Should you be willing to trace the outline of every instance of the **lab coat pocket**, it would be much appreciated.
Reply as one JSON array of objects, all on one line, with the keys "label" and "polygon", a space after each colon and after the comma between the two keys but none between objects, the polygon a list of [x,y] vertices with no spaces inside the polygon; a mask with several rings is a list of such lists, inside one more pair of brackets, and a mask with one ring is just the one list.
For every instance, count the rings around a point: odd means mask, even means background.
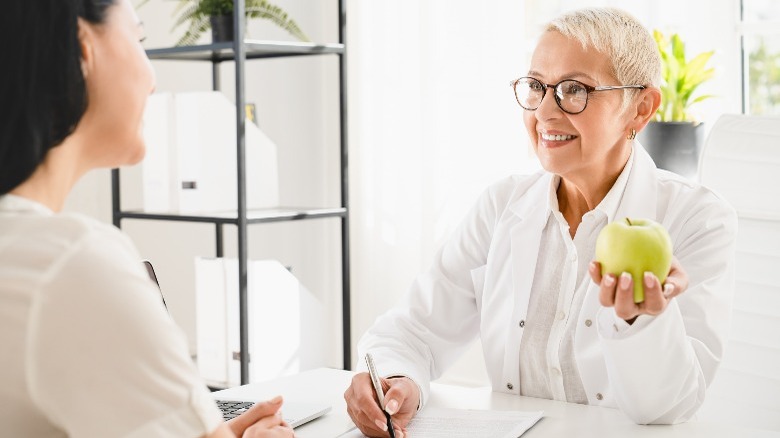
[{"label": "lab coat pocket", "polygon": [[481,312],[482,307],[482,303],[487,265],[483,265],[470,271],[471,276],[473,284],[475,295],[477,308]]}]

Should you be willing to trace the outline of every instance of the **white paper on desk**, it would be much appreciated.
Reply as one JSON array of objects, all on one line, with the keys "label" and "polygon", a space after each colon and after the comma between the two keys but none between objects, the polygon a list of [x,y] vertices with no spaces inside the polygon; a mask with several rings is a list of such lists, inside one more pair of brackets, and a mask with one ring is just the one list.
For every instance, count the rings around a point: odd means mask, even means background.
[{"label": "white paper on desk", "polygon": [[[543,411],[498,411],[426,408],[415,416],[407,427],[408,438],[517,438],[534,425],[543,415]],[[341,436],[343,438],[361,438],[365,436],[356,428],[351,432]]]}]

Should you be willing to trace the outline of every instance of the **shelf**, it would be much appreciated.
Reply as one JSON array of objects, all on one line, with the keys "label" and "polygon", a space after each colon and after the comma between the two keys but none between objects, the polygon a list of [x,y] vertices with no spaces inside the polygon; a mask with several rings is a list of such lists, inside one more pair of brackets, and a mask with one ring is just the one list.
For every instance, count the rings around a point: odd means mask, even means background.
[{"label": "shelf", "polygon": [[[247,223],[252,224],[321,218],[346,217],[347,209],[342,207],[334,208],[323,208],[280,207],[267,209],[247,210]],[[126,219],[158,220],[163,221],[196,222],[223,224],[238,224],[236,211],[210,212],[199,214],[153,213],[138,211],[123,211],[116,214],[119,218]]]},{"label": "shelf", "polygon": [[[271,41],[244,39],[234,52],[234,41],[190,46],[146,49],[147,56],[153,60],[196,61],[212,63],[212,88],[216,91],[220,89],[220,62],[235,61],[235,101],[240,107],[245,103],[246,83],[246,60],[325,55],[336,55],[338,63],[340,164],[340,207],[330,208],[282,207],[267,209],[247,210],[244,216],[239,217],[238,211],[206,212],[191,214],[172,212],[153,213],[140,210],[122,211],[121,206],[120,170],[114,168],[111,173],[113,225],[121,229],[122,219],[215,224],[214,230],[216,257],[224,257],[225,240],[223,224],[236,225],[236,257],[238,261],[238,321],[240,374],[242,384],[249,383],[249,325],[250,317],[247,305],[248,287],[248,225],[325,218],[338,218],[340,223],[341,245],[341,308],[343,359],[343,369],[352,369],[350,262],[347,167],[347,138],[346,51],[343,43],[346,39],[346,0],[338,0],[338,43],[319,44],[315,43]],[[237,194],[247,183],[245,174],[236,178]],[[236,160],[239,167],[245,165],[245,154],[238,154]],[[236,135],[236,150],[242,149],[241,136]],[[239,126],[240,114],[237,110],[236,118]],[[218,384],[211,389],[219,389]]]},{"label": "shelf", "polygon": [[[301,56],[329,54],[341,54],[345,53],[344,44],[335,43],[323,44],[299,42],[287,42],[252,40],[243,40],[246,52],[246,59],[271,58],[278,57]],[[234,60],[233,42],[221,42],[212,44],[150,49],[145,52],[150,59],[168,60],[215,61],[229,61]]]}]

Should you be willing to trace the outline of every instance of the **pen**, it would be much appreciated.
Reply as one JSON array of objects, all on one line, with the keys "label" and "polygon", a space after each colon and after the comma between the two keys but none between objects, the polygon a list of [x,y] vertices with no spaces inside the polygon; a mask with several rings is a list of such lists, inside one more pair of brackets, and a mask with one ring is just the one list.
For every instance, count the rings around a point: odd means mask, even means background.
[{"label": "pen", "polygon": [[391,421],[391,417],[385,410],[384,394],[371,354],[367,353],[365,358],[368,368],[370,377],[378,399],[380,407],[385,415],[387,420],[387,426],[390,438],[395,438],[393,426]]}]

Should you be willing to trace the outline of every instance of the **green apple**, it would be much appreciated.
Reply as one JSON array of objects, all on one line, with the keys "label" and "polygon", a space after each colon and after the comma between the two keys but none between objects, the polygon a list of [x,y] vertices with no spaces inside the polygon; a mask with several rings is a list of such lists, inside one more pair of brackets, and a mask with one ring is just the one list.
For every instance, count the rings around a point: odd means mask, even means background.
[{"label": "green apple", "polygon": [[624,272],[630,273],[633,279],[634,297],[634,303],[644,302],[644,288],[643,284],[644,272],[651,271],[663,284],[670,269],[672,260],[672,243],[669,234],[661,224],[649,219],[634,219],[626,218],[608,224],[601,231],[597,239],[595,253],[596,260],[601,264],[601,275],[612,274],[618,277]]}]

